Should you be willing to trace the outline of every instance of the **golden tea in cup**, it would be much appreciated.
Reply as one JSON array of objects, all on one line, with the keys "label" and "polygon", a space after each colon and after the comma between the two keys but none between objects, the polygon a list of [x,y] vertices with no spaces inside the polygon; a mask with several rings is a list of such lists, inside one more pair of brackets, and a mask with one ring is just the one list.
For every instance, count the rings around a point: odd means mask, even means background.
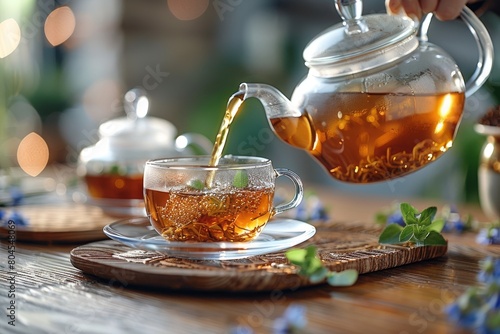
[{"label": "golden tea in cup", "polygon": [[[160,235],[170,241],[218,242],[226,241],[233,242],[251,241],[257,237],[271,218],[275,215],[296,207],[303,198],[303,188],[300,178],[293,172],[287,169],[273,167],[270,160],[258,157],[228,156],[222,157],[216,166],[210,166],[210,156],[197,156],[165,159],[148,161],[145,166],[144,181],[144,194],[147,214],[151,224]],[[290,202],[274,206],[275,181],[278,176],[287,176],[294,184],[296,190]]]}]

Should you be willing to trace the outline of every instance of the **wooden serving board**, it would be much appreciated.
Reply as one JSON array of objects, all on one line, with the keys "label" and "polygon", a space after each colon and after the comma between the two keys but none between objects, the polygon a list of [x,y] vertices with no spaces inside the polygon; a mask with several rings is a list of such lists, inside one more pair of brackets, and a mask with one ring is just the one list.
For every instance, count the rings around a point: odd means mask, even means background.
[{"label": "wooden serving board", "polygon": [[[126,286],[133,286],[182,290],[215,291],[262,291],[294,289],[313,285],[308,279],[297,275],[298,269],[289,263],[283,252],[279,252],[237,260],[215,261],[190,260],[171,257],[157,252],[134,249],[111,240],[89,243],[74,249],[69,253],[72,264],[85,273]],[[296,247],[300,248],[312,244],[317,246],[319,255],[326,267],[333,271],[340,271],[351,268],[358,270],[359,274],[363,274],[400,266],[441,256],[447,253],[447,246],[418,247],[382,246],[377,242],[380,231],[377,227],[336,223],[315,224],[317,232],[314,237]]]},{"label": "wooden serving board", "polygon": [[[103,227],[117,219],[105,214],[101,208],[94,206],[70,204],[72,205],[29,205],[3,209],[9,214],[16,211],[28,220],[27,226],[16,226],[15,232],[16,240],[21,241],[56,243],[86,242],[105,239],[107,238],[103,232]],[[0,225],[0,236],[3,238],[7,236],[9,232],[7,225]]]}]

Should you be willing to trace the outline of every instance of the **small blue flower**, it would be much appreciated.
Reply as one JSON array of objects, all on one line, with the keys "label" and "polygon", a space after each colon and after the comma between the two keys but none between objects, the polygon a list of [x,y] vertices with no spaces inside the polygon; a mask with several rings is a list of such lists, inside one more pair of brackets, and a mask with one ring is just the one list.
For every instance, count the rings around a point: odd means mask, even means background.
[{"label": "small blue flower", "polygon": [[451,232],[459,234],[471,229],[472,220],[472,216],[465,217],[461,216],[455,206],[445,206],[442,210],[442,217],[444,221],[443,232]]},{"label": "small blue flower", "polygon": [[316,210],[318,211],[314,211],[311,215],[311,219],[314,220],[328,220],[329,218],[329,216],[326,210]]},{"label": "small blue flower", "polygon": [[481,270],[478,276],[478,280],[484,284],[480,286],[470,288],[463,294],[452,304],[447,307],[446,311],[450,319],[467,328],[473,329],[478,333],[490,334],[491,333],[496,333],[500,334],[500,259],[495,259],[488,256],[481,264]]},{"label": "small blue flower", "polygon": [[[290,211],[290,217],[296,219],[304,221],[315,220],[328,220],[329,216],[327,210],[324,205],[321,201],[316,195],[312,194],[307,194],[302,202],[294,209]],[[282,197],[274,197],[280,199],[275,201],[275,203],[283,202]]]},{"label": "small blue flower", "polygon": [[490,309],[500,311],[500,291],[495,292],[497,293],[492,293],[492,294],[489,298],[488,302]]},{"label": "small blue flower", "polygon": [[302,221],[307,221],[308,217],[306,208],[304,202],[301,202],[296,208],[295,217],[293,218],[295,218]]},{"label": "small blue flower", "polygon": [[312,198],[311,199],[311,208],[310,219],[313,220],[328,220],[329,216],[327,211],[322,202],[316,196]]},{"label": "small blue flower", "polygon": [[456,302],[454,302],[446,307],[445,310],[445,311],[450,319],[455,322],[458,322],[460,319],[462,315],[462,310],[458,303]]},{"label": "small blue flower", "polygon": [[17,227],[21,226],[25,226],[29,225],[29,222],[27,218],[22,215],[22,214],[16,211],[13,211],[7,220],[9,220],[14,221],[14,222]]},{"label": "small blue flower", "polygon": [[282,317],[277,318],[274,323],[273,330],[273,334],[283,334],[298,333],[305,329],[307,324],[306,309],[304,306],[298,305],[290,305],[285,311]]},{"label": "small blue flower", "polygon": [[462,219],[458,213],[451,213],[450,215],[445,218],[445,223],[443,228],[443,232],[456,232],[460,233],[464,232],[466,228],[466,224]]},{"label": "small blue flower", "polygon": [[397,211],[395,211],[387,217],[387,224],[397,224],[403,227],[405,227],[406,224],[405,223],[402,215],[400,210],[398,208]]},{"label": "small blue flower", "polygon": [[481,229],[478,234],[476,238],[476,240],[479,244],[490,245],[495,245],[500,244],[500,227],[496,226],[492,226],[490,227]]},{"label": "small blue flower", "polygon": [[491,310],[487,312],[484,321],[478,328],[477,332],[480,334],[500,334],[500,310],[496,309],[497,310]]},{"label": "small blue flower", "polygon": [[9,189],[9,192],[12,199],[12,206],[19,206],[22,202],[24,198],[24,196],[20,188],[15,186],[14,186]]},{"label": "small blue flower", "polygon": [[469,309],[465,310],[461,309],[458,304],[451,304],[446,310],[447,313],[450,319],[455,322],[461,326],[468,328],[475,328],[479,326],[484,322],[485,314],[478,309]]},{"label": "small blue flower", "polygon": [[231,328],[230,333],[231,334],[253,334],[254,332],[250,327],[244,326],[239,326]]},{"label": "small blue flower", "polygon": [[478,276],[478,281],[485,283],[497,283],[500,287],[500,258],[494,259],[488,256],[481,264],[481,270]]}]

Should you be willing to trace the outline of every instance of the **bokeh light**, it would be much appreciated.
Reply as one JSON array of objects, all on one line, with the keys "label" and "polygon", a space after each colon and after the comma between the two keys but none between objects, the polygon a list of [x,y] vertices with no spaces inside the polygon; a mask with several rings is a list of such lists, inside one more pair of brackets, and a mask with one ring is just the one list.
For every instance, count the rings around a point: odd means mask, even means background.
[{"label": "bokeh light", "polygon": [[35,132],[32,132],[24,137],[19,144],[17,152],[17,157],[18,163],[22,170],[29,175],[34,177],[40,174],[46,168],[49,158],[49,150],[48,146],[43,138]]},{"label": "bokeh light", "polygon": [[70,8],[65,6],[54,9],[48,16],[45,22],[44,28],[45,36],[48,41],[52,46],[56,46],[61,44],[68,40],[74,32],[76,24],[75,16]]},{"label": "bokeh light", "polygon": [[173,15],[177,18],[181,20],[193,20],[199,17],[204,14],[207,9],[209,5],[209,0],[167,0],[168,6]]},{"label": "bokeh light", "polygon": [[0,58],[5,58],[14,51],[15,51],[19,44],[21,39],[21,31],[19,26],[15,19],[10,18],[0,23]]}]

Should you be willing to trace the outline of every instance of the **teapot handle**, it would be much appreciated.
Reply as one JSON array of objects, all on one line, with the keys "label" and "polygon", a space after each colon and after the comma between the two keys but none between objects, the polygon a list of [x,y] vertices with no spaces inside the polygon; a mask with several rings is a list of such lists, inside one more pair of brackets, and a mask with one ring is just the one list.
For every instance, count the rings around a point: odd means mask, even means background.
[{"label": "teapot handle", "polygon": [[[486,81],[491,72],[493,64],[493,44],[490,36],[486,28],[476,15],[468,7],[464,7],[461,12],[460,16],[466,24],[474,37],[476,41],[478,49],[478,58],[479,58],[475,72],[473,74],[466,83],[466,87],[465,96],[468,97],[475,93]],[[426,42],[428,40],[427,36],[427,32],[432,18],[432,14],[427,14],[420,24],[419,33],[419,39]]]},{"label": "teapot handle", "polygon": [[211,154],[212,149],[213,145],[209,139],[204,136],[200,134],[194,133],[185,133],[178,136],[175,140],[175,146],[176,150],[181,151],[185,150],[189,146],[193,146],[200,150],[202,154]]}]

